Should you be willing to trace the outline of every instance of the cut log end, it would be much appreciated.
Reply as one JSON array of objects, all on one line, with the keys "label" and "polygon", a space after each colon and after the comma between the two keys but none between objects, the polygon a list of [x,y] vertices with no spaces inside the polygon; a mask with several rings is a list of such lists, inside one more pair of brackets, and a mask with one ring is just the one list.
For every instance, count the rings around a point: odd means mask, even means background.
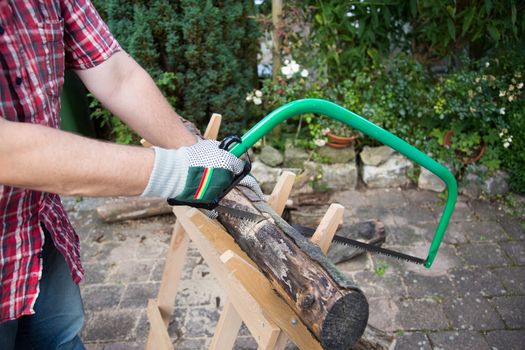
[{"label": "cut log end", "polygon": [[324,349],[339,350],[346,350],[351,349],[358,340],[364,333],[368,320],[369,310],[368,303],[365,296],[359,292],[351,293],[340,299],[333,305],[323,322],[320,337],[321,344]]}]

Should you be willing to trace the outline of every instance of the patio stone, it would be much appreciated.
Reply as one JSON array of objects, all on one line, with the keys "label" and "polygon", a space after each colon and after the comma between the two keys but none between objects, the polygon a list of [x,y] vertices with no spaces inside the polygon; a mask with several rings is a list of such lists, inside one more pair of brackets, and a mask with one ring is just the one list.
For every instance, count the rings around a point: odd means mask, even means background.
[{"label": "patio stone", "polygon": [[465,332],[453,331],[449,331],[447,332],[429,333],[428,336],[429,337],[434,349],[466,349],[487,350],[491,350],[487,342],[481,333],[472,331]]},{"label": "patio stone", "polygon": [[422,350],[432,350],[429,339],[425,333],[420,333],[416,332],[414,333],[409,333],[401,335],[396,338],[396,344],[394,350],[405,350],[409,349]]},{"label": "patio stone", "polygon": [[525,295],[525,267],[508,267],[506,268],[499,268],[492,271],[494,275],[496,275],[510,294],[520,294]]},{"label": "patio stone", "polygon": [[458,268],[450,271],[449,276],[453,287],[459,296],[472,297],[485,296],[483,297],[503,295],[506,294],[506,290],[501,282],[497,274],[489,270],[485,270],[481,268]]},{"label": "patio stone", "polygon": [[443,311],[442,305],[437,301],[430,299],[417,299],[413,300],[406,300],[399,303],[399,310],[396,319],[404,330],[424,330],[433,329],[440,330],[449,328],[449,323]]},{"label": "patio stone", "polygon": [[520,329],[525,328],[525,316],[524,312],[525,308],[525,296],[510,296],[508,297],[497,297],[492,299],[491,301],[501,316],[508,328],[515,329]]},{"label": "patio stone", "polygon": [[492,266],[496,267],[501,266],[507,266],[511,263],[503,252],[501,247],[497,244],[491,243],[474,243],[476,244],[462,245],[458,246],[458,253],[460,257],[464,259],[467,264],[473,266],[479,266],[488,267]]},{"label": "patio stone", "polygon": [[87,319],[85,326],[82,332],[82,338],[86,341],[95,340],[105,342],[117,342],[131,340],[136,321],[137,319],[134,311],[126,310],[105,310],[107,311],[95,312],[91,312],[91,315]]},{"label": "patio stone", "polygon": [[482,297],[472,297],[468,297],[449,300],[443,304],[444,311],[448,318],[451,320],[453,328],[457,330],[485,330],[504,329],[505,327],[499,315],[491,304]]},{"label": "patio stone", "polygon": [[523,330],[516,331],[510,330],[501,330],[497,331],[492,331],[487,333],[485,337],[486,337],[488,343],[492,350],[523,350],[524,343],[525,339],[525,331]]},{"label": "patio stone", "polygon": [[501,245],[503,249],[515,264],[520,265],[525,265],[525,241],[509,241],[511,242],[502,243]]},{"label": "patio stone", "polygon": [[105,285],[103,286],[90,286],[82,288],[82,297],[85,308],[92,310],[100,310],[116,306],[118,305],[122,297],[123,292],[125,288],[123,285]]}]

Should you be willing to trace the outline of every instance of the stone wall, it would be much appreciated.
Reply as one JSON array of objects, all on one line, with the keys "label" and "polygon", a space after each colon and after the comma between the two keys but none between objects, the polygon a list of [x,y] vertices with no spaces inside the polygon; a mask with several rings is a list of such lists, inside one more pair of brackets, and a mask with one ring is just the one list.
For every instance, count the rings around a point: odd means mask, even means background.
[{"label": "stone wall", "polygon": [[[310,154],[303,149],[288,145],[284,154],[270,146],[266,146],[261,149],[260,153],[255,155],[252,169],[252,173],[259,182],[266,193],[271,191],[283,170],[291,171],[299,175],[294,190],[304,193],[347,190],[354,189],[360,184],[369,188],[383,188],[400,187],[414,185],[421,189],[442,192],[447,188],[442,180],[428,170],[417,165],[388,146],[372,147],[365,146],[361,152],[357,155],[353,146],[341,149],[335,149],[325,146],[320,148],[318,153],[322,162],[313,162]],[[500,171],[489,175],[487,169],[481,166],[472,166],[467,168],[467,172],[459,184],[460,193],[475,198],[484,193],[491,196],[504,194],[508,192],[507,175]]]}]

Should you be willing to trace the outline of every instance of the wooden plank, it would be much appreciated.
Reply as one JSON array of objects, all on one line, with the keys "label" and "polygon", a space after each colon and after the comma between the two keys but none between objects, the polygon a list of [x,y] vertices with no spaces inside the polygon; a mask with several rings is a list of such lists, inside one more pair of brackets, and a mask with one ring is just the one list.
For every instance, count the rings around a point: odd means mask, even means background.
[{"label": "wooden plank", "polygon": [[151,299],[148,301],[147,314],[150,325],[150,335],[147,342],[146,346],[146,350],[172,350],[173,346],[166,327],[159,311],[158,306],[156,299]]},{"label": "wooden plank", "polygon": [[205,139],[216,140],[218,136],[219,131],[222,119],[222,117],[220,114],[214,113],[211,117],[206,130],[203,136]]},{"label": "wooden plank", "polygon": [[286,333],[283,331],[281,331],[277,340],[275,344],[272,349],[273,350],[284,350],[290,340]]},{"label": "wooden plank", "polygon": [[226,293],[254,338],[260,344],[275,344],[280,330],[274,323],[265,316],[262,309],[263,305],[258,304],[254,298],[249,294],[246,288],[232,275],[230,270],[224,265],[220,259],[220,255],[226,251],[235,251],[246,260],[245,264],[252,266],[252,269],[256,269],[255,265],[246,255],[223,228],[208,218],[203,213],[196,209],[184,207],[175,207],[174,210],[179,220],[190,237],[207,263],[212,274],[226,291]]},{"label": "wooden plank", "polygon": [[240,328],[242,323],[242,320],[240,316],[228,298],[224,306],[215,331],[209,350],[215,350],[232,349],[238,334]]},{"label": "wooden plank", "polygon": [[272,192],[267,201],[270,206],[280,217],[284,210],[287,201],[292,189],[294,182],[295,178],[295,174],[289,171],[284,171],[279,178]]},{"label": "wooden plank", "polygon": [[152,144],[146,140],[145,139],[141,139],[140,142],[142,146],[150,148],[148,147],[152,147]]},{"label": "wooden plank", "polygon": [[312,242],[318,245],[325,254],[328,250],[337,229],[342,222],[344,211],[344,206],[335,203],[330,205],[330,206],[320,223],[311,239]]},{"label": "wooden plank", "polygon": [[162,277],[158,295],[158,303],[160,311],[166,327],[168,326],[175,301],[177,291],[184,266],[190,241],[189,237],[184,230],[181,224],[177,221],[174,226],[170,244],[169,250],[166,256],[165,266]]},{"label": "wooden plank", "polygon": [[245,263],[242,258],[237,255],[232,251],[227,251],[220,258],[231,271],[233,275],[238,279],[256,301],[260,305],[264,305],[264,312],[280,329],[284,330],[290,339],[301,349],[313,350],[322,348],[317,340],[284,300],[277,295],[268,281],[261,273],[252,266]]}]

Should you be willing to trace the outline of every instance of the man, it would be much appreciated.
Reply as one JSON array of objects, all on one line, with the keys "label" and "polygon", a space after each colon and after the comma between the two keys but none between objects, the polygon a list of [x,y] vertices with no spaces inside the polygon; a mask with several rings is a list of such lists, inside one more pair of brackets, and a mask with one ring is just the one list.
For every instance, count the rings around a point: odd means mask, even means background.
[{"label": "man", "polygon": [[[122,50],[88,0],[34,0],[14,1],[0,0],[0,286],[0,348],[84,349],[78,336],[83,324],[83,312],[78,285],[84,274],[79,258],[79,242],[57,194],[86,196],[147,195],[198,202],[212,200],[232,182],[232,177],[243,169],[243,162],[210,141],[197,141],[194,135],[187,131],[146,72]],[[143,137],[158,147],[149,149],[105,143],[59,131],[59,101],[65,68],[73,68],[93,95]],[[201,197],[194,197],[205,168],[214,169],[211,185]],[[259,193],[258,185],[246,180],[246,184]]]}]

